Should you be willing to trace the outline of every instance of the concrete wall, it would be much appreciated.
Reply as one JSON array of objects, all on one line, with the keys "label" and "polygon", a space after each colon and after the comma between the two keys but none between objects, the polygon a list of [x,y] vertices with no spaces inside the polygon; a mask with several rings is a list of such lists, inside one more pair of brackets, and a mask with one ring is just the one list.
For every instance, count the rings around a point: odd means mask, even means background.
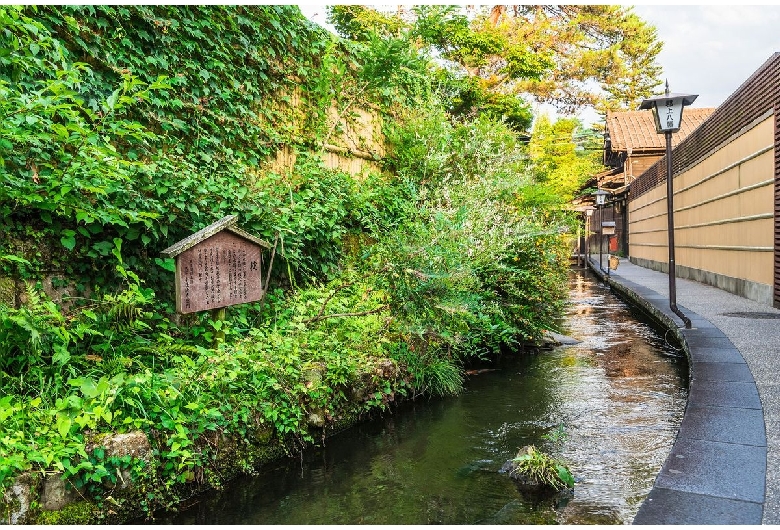
[{"label": "concrete wall", "polygon": [[[694,279],[771,306],[773,302],[774,252],[775,115],[768,112],[696,163],[674,176],[675,253],[678,277]],[[629,254],[632,262],[658,270],[667,270],[668,256],[666,181],[630,201],[628,207],[630,238]]]}]

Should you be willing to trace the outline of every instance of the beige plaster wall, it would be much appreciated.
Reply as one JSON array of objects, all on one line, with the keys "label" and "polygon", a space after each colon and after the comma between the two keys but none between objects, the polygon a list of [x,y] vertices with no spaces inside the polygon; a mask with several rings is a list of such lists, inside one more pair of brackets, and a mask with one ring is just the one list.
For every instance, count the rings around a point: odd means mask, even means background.
[{"label": "beige plaster wall", "polygon": [[[768,116],[676,177],[674,184],[675,258],[683,277],[716,277],[752,284],[751,291],[771,291],[774,279],[774,116]],[[666,181],[628,204],[630,234],[629,256],[639,262],[668,264]]]}]

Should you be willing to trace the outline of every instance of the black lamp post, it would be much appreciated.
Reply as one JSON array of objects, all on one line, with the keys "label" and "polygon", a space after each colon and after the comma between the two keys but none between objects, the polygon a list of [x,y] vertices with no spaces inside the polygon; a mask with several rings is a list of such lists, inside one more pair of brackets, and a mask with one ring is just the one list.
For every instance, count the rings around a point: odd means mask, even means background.
[{"label": "black lamp post", "polygon": [[595,197],[595,203],[599,210],[599,267],[602,272],[604,272],[602,257],[603,251],[603,214],[602,207],[604,206],[606,199],[610,194],[603,190],[599,189],[594,193]]},{"label": "black lamp post", "polygon": [[665,94],[661,96],[657,96],[644,100],[640,106],[640,110],[651,109],[655,120],[657,134],[665,134],[666,144],[667,201],[668,236],[669,258],[669,290],[670,308],[684,321],[686,329],[691,329],[691,321],[676,306],[676,273],[674,239],[673,200],[672,137],[672,133],[679,131],[682,119],[683,108],[693,103],[699,95],[681,94],[670,93],[667,80]]},{"label": "black lamp post", "polygon": [[585,248],[586,268],[590,263],[590,244],[591,224],[591,220],[593,213],[593,208],[588,208],[585,210],[586,216],[586,223]]}]

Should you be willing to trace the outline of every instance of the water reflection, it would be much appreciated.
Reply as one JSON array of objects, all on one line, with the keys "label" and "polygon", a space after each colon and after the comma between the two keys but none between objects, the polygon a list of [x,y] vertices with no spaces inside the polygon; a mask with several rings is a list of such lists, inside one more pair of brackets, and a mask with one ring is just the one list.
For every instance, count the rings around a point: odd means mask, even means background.
[{"label": "water reflection", "polygon": [[[626,305],[590,276],[573,270],[571,278],[571,303],[564,325],[565,333],[583,342],[532,355],[504,356],[496,370],[471,377],[466,392],[457,398],[406,404],[393,414],[328,440],[326,446],[305,454],[300,460],[282,463],[263,471],[258,477],[239,479],[224,492],[205,498],[192,510],[160,520],[165,523],[245,524],[630,524],[670,449],[680,422],[686,401],[686,366],[676,350],[648,325],[637,320]],[[553,451],[552,442],[542,437],[562,427],[566,436],[558,454],[570,463],[577,482],[573,497],[538,503],[521,497],[507,476],[497,472],[503,463],[515,455],[519,447],[530,444]]]}]

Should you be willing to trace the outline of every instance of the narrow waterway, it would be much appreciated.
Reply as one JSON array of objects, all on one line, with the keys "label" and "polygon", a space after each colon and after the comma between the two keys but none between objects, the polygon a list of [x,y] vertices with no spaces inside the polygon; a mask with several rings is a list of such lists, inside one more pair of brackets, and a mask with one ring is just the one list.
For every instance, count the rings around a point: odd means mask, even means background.
[{"label": "narrow waterway", "polygon": [[[669,452],[682,417],[687,396],[687,364],[681,353],[595,278],[582,270],[571,270],[571,304],[564,323],[564,332],[582,342],[531,355],[505,355],[494,370],[471,376],[465,392],[458,397],[410,403],[379,420],[353,428],[326,441],[326,445],[296,459],[263,470],[259,476],[238,480],[221,493],[210,495],[189,510],[158,522],[184,524],[630,524]],[[507,475],[497,472],[523,446],[531,444],[549,451],[568,462],[577,482],[573,495],[543,502],[523,498]],[[552,443],[556,432],[561,443]]]}]

